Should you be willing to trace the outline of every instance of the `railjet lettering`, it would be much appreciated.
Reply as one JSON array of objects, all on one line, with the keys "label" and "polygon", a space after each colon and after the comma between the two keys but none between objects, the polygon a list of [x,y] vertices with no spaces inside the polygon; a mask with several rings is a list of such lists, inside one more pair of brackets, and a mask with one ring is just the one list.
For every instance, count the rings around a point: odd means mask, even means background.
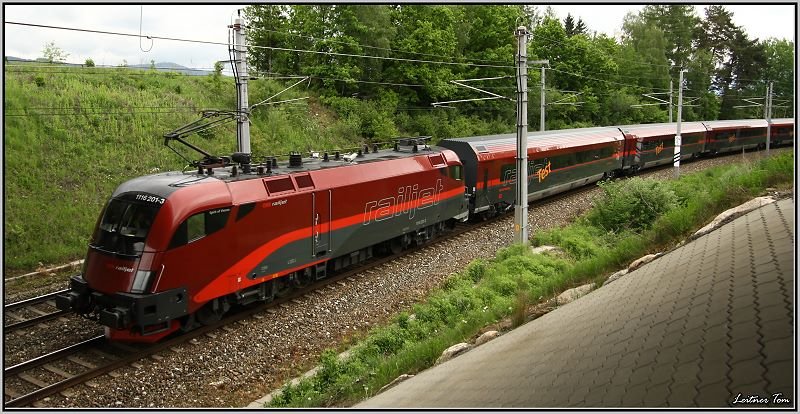
[{"label": "railjet lettering", "polygon": [[[529,182],[531,177],[535,175],[539,178],[539,182],[543,181],[551,172],[551,162],[546,158],[537,162],[537,160],[528,160],[528,168]],[[516,181],[516,165],[505,165],[501,171],[501,182],[503,185],[512,183]]]},{"label": "railjet lettering", "polygon": [[419,189],[418,183],[412,186],[398,187],[397,196],[384,198],[376,201],[366,202],[363,219],[363,224],[367,225],[374,221],[381,221],[402,215],[407,212],[409,219],[413,219],[417,210],[427,208],[434,205],[438,205],[443,189],[442,180],[438,179],[433,187]]}]

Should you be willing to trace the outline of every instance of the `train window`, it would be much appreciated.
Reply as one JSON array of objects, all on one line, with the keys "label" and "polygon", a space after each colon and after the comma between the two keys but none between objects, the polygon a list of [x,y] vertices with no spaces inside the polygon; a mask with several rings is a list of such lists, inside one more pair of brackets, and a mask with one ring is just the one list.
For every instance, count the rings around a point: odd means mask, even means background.
[{"label": "train window", "polygon": [[205,236],[205,214],[202,213],[191,216],[186,222],[187,224],[187,238],[188,242],[191,242]]},{"label": "train window", "polygon": [[99,224],[92,237],[91,246],[107,252],[125,255],[141,255],[146,237],[160,207],[159,203],[142,203],[129,201],[133,196],[128,195],[110,201],[104,211]]},{"label": "train window", "polygon": [[229,208],[221,208],[195,214],[186,219],[178,228],[171,241],[169,248],[175,248],[193,242],[224,228],[231,209]]},{"label": "train window", "polygon": [[250,204],[245,204],[240,206],[237,212],[236,222],[237,221],[238,221],[247,215],[255,209],[256,203],[248,203]]},{"label": "train window", "polygon": [[462,166],[460,165],[452,165],[454,166],[449,166],[449,176],[454,179],[457,180],[461,180],[463,179],[462,172]]}]

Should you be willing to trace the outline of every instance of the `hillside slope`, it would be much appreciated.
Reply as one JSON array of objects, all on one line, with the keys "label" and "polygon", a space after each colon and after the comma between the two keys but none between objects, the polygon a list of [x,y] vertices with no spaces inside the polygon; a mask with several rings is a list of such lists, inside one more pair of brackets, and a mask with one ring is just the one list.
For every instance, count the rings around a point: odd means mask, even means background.
[{"label": "hillside slope", "polygon": [[[6,272],[15,273],[36,267],[38,263],[59,263],[83,256],[93,227],[103,205],[115,187],[129,178],[160,171],[181,169],[187,163],[163,145],[163,134],[199,118],[199,109],[233,109],[235,96],[232,78],[205,76],[205,77],[126,69],[44,67],[40,65],[5,67],[4,159],[5,208],[4,261]],[[357,139],[345,139],[335,117],[315,117],[305,100],[298,104],[258,108],[252,116],[252,146],[254,155],[261,156],[314,149],[350,147],[359,143]],[[228,155],[236,149],[235,121],[203,134],[189,137],[189,141],[213,153]],[[285,88],[284,84],[263,80],[251,83],[251,103],[263,99]],[[283,93],[280,100],[308,96],[306,90]],[[200,155],[186,151],[191,160]]]}]

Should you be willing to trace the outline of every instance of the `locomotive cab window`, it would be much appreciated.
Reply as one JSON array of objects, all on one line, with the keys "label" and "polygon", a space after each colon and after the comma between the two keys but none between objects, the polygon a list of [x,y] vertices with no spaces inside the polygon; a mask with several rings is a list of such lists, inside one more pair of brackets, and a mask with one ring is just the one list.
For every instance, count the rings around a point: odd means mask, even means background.
[{"label": "locomotive cab window", "polygon": [[139,195],[128,195],[109,200],[100,221],[92,237],[90,247],[108,253],[130,256],[140,256],[144,248],[144,243],[151,226],[160,207],[163,202],[163,198],[148,196],[153,198],[156,202],[138,202],[145,196]]},{"label": "locomotive cab window", "polygon": [[186,219],[178,228],[171,241],[169,247],[170,249],[188,244],[203,238],[220,230],[225,227],[231,208],[221,208],[195,214]]},{"label": "locomotive cab window", "polygon": [[457,180],[461,180],[463,179],[462,170],[462,166],[460,165],[453,165],[448,167],[449,171],[449,176],[454,179]]}]

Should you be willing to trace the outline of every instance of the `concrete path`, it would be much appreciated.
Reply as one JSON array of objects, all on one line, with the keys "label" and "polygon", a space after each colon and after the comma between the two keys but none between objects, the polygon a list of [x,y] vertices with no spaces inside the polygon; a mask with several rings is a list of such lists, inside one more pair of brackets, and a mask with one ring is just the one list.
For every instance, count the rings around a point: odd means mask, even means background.
[{"label": "concrete path", "polygon": [[360,407],[730,407],[796,407],[794,381],[794,225],[795,207],[792,200],[782,200],[753,211],[665,255],[606,286],[448,362],[428,370],[356,406]]}]

